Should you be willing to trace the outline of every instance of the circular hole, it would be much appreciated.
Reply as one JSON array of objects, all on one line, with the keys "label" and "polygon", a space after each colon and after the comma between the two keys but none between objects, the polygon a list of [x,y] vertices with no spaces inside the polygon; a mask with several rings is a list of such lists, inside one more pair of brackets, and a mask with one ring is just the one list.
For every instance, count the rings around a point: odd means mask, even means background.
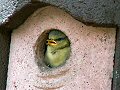
[{"label": "circular hole", "polygon": [[35,56],[37,64],[42,70],[47,69],[57,68],[63,66],[69,58],[70,56],[71,49],[70,45],[70,41],[66,35],[65,34],[65,33],[57,29],[49,29],[51,30],[47,30],[42,33],[38,38],[35,45]]}]

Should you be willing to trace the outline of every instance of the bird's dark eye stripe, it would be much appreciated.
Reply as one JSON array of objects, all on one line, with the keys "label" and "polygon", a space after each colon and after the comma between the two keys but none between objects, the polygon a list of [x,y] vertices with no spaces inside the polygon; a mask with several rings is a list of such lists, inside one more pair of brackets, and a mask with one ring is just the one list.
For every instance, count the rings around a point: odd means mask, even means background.
[{"label": "bird's dark eye stripe", "polygon": [[55,41],[57,41],[64,40],[66,37],[62,38],[55,39]]}]

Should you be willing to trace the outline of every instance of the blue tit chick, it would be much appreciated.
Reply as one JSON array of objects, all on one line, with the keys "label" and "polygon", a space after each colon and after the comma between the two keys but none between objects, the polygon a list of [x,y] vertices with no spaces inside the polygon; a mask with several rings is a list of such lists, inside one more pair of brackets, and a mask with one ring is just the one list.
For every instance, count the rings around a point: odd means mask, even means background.
[{"label": "blue tit chick", "polygon": [[55,30],[51,30],[49,33],[48,39],[46,45],[48,46],[46,48],[44,61],[45,65],[51,68],[58,67],[64,64],[65,64],[66,60],[69,58],[71,49],[70,46],[70,42],[67,36],[62,32],[58,30],[54,29]]}]

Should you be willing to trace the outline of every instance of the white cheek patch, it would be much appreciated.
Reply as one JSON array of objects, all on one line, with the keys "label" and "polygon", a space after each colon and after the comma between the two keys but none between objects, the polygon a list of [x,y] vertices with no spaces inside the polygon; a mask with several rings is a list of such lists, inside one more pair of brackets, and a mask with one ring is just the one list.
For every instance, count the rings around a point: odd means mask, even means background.
[{"label": "white cheek patch", "polygon": [[[68,90],[110,90],[111,88],[112,74],[113,68],[113,64],[115,44],[115,38],[116,32],[115,28],[107,28],[97,27],[87,26],[80,22],[74,19],[70,15],[63,11],[55,7],[48,6],[43,8],[39,9],[32,15],[20,26],[15,30],[13,31],[11,39],[10,52],[8,71],[7,85],[6,90],[43,90],[47,89]],[[63,31],[67,35],[70,40],[71,44],[71,55],[69,59],[64,66],[50,71],[46,70],[42,71],[36,63],[36,59],[34,49],[36,42],[39,37],[45,30],[54,29],[54,28]],[[42,60],[42,56],[38,59]]]}]

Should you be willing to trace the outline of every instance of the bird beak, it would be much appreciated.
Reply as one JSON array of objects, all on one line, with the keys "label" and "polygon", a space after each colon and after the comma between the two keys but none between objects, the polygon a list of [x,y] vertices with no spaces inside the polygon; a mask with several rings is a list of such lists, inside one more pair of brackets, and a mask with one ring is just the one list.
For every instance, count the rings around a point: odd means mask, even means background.
[{"label": "bird beak", "polygon": [[47,40],[47,45],[56,46],[57,45],[56,41],[52,40]]}]

